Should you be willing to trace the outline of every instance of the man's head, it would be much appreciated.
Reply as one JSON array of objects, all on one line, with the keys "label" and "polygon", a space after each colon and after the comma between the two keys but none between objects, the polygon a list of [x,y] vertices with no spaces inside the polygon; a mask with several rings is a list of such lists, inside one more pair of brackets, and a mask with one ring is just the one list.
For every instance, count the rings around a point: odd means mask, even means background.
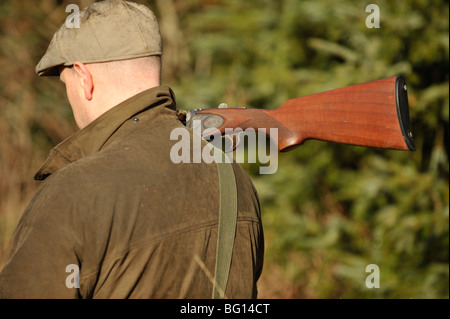
[{"label": "man's head", "polygon": [[160,85],[161,61],[162,48],[159,28],[154,14],[145,6],[126,1],[114,0],[107,0],[94,3],[79,13],[80,24],[78,28],[67,27],[64,23],[55,34],[45,54],[37,66],[36,71],[39,76],[60,76],[61,80],[66,86],[68,98],[73,110],[77,124],[81,129],[109,109],[126,99],[146,89]]},{"label": "man's head", "polygon": [[60,79],[65,85],[68,99],[73,111],[75,120],[79,128],[83,128],[105,112],[121,102],[147,89],[160,85],[161,60],[159,56],[151,56],[134,59],[98,63],[84,63],[77,61],[70,67],[61,66]]}]

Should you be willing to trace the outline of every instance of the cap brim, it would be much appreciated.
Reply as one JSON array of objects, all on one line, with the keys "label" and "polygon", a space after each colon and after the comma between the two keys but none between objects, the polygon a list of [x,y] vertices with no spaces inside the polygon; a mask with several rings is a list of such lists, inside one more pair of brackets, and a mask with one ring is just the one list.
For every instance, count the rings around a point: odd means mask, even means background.
[{"label": "cap brim", "polygon": [[47,76],[59,76],[60,74],[60,64],[59,66],[55,66],[42,71],[38,72],[38,76],[42,77]]}]

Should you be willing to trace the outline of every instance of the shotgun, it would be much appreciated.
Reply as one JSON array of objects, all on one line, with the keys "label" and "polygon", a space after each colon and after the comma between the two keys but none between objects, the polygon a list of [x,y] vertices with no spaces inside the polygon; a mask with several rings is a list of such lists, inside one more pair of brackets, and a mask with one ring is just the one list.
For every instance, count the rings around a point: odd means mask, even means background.
[{"label": "shotgun", "polygon": [[411,130],[406,81],[401,75],[384,79],[349,86],[288,100],[276,109],[271,110],[261,109],[248,109],[239,107],[227,108],[197,109],[185,112],[185,122],[187,127],[192,127],[193,120],[201,120],[201,133],[208,129],[213,129],[207,135],[226,134],[227,130],[239,128],[243,130],[251,128],[257,131],[263,128],[268,132],[270,128],[278,128],[278,141],[272,141],[277,143],[278,151],[287,152],[299,146],[305,141],[309,139],[369,147],[398,150],[415,150],[413,135]]}]

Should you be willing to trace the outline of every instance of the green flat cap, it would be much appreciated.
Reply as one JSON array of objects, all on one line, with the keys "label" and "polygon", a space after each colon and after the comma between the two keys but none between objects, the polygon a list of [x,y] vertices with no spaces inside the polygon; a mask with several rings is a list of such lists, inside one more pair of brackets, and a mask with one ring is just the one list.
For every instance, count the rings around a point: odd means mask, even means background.
[{"label": "green flat cap", "polygon": [[67,27],[65,22],[54,35],[46,52],[36,67],[35,71],[40,76],[59,76],[59,66],[72,66],[76,60],[83,63],[92,63],[122,60],[154,55],[162,55],[162,48],[160,30],[155,16],[151,10],[145,6],[128,1],[112,0],[105,0],[93,4],[80,12],[79,19],[79,27]]}]

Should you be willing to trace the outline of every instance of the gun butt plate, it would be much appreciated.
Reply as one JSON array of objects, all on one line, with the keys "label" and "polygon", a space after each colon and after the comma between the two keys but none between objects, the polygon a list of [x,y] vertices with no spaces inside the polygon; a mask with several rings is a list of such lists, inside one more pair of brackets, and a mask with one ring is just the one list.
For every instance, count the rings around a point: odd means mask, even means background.
[{"label": "gun butt plate", "polygon": [[415,147],[414,142],[411,126],[409,112],[409,107],[407,93],[407,87],[405,79],[401,76],[397,76],[395,84],[395,93],[397,112],[399,122],[403,138],[407,146],[410,151],[415,151]]}]

